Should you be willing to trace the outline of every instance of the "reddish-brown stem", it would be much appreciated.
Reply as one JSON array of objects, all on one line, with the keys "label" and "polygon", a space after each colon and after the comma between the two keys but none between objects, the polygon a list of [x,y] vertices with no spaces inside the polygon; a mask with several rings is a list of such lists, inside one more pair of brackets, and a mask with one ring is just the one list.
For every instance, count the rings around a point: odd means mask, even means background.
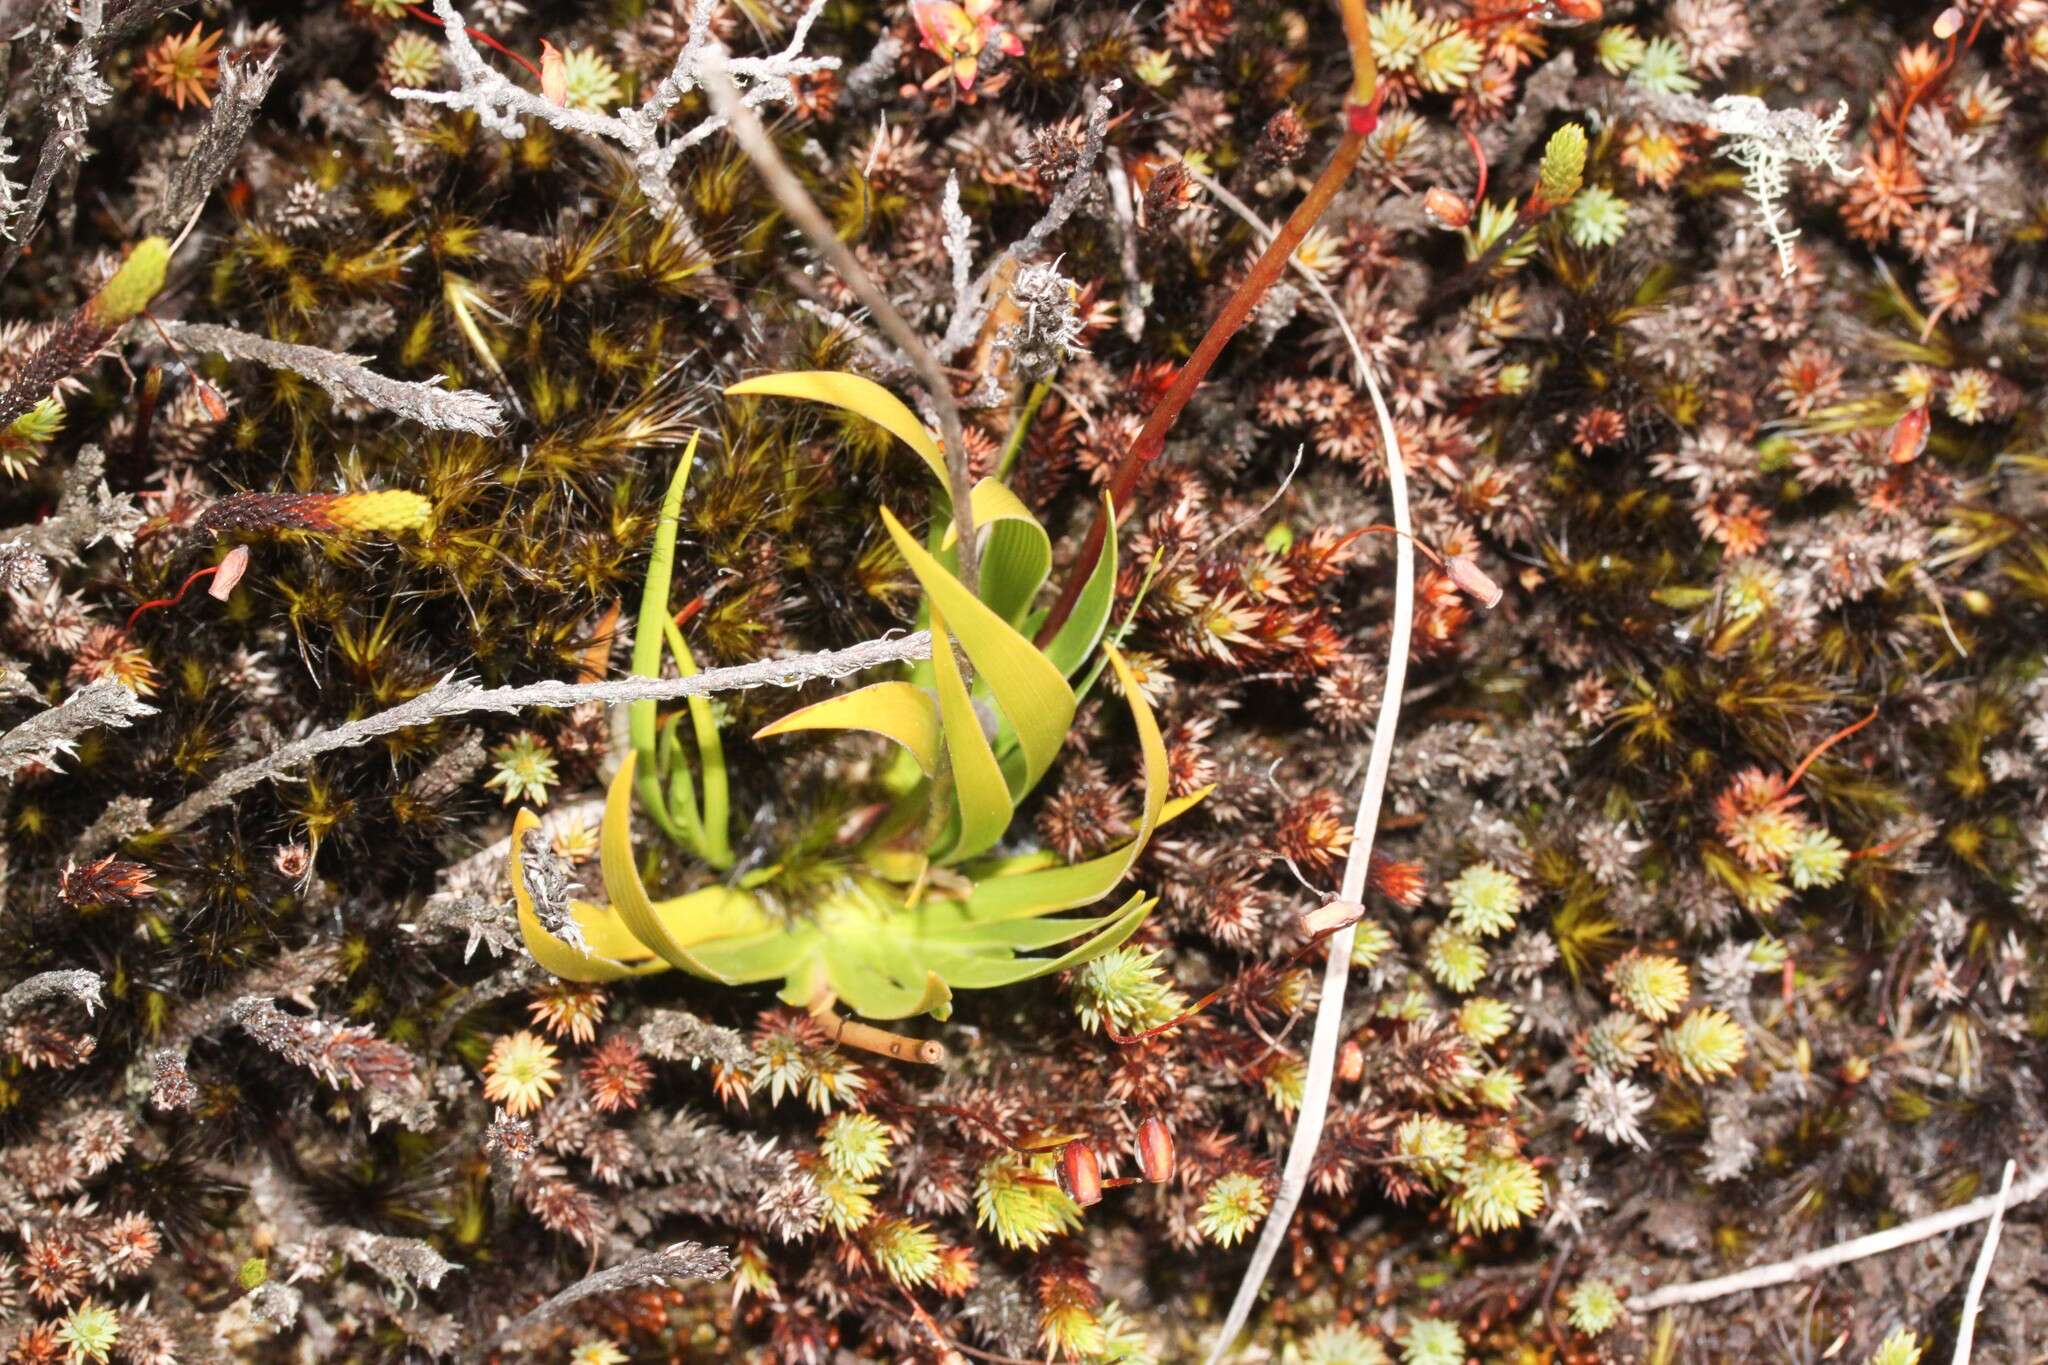
[{"label": "reddish-brown stem", "polygon": [[1473,213],[1477,214],[1483,205],[1488,182],[1489,170],[1488,160],[1481,144],[1469,126],[1461,124],[1460,130],[1474,154],[1477,170],[1476,186],[1473,197]]},{"label": "reddish-brown stem", "polygon": [[209,566],[195,571],[185,579],[177,593],[171,597],[146,601],[138,605],[127,619],[125,628],[132,629],[140,616],[151,610],[175,605],[182,600],[194,583],[218,572],[218,566]]},{"label": "reddish-brown stem", "polygon": [[[466,34],[519,63],[529,71],[537,80],[541,79],[541,70],[526,57],[507,47],[489,34],[473,27],[465,26]],[[408,4],[404,7],[410,16],[444,30],[446,26],[438,17],[416,5]]]},{"label": "reddish-brown stem", "polygon": [[[1362,0],[1341,0],[1341,9],[1354,63],[1354,82],[1345,107],[1346,131],[1320,177],[1228,298],[1119,463],[1110,482],[1111,504],[1118,512],[1127,507],[1142,472],[1162,452],[1166,437],[1220,354],[1279,277],[1303,239],[1322,216],[1354,168],[1377,121],[1381,99]],[[1035,641],[1043,648],[1065,624],[1101,553],[1107,534],[1109,512],[1099,506],[1082,547]]]},{"label": "reddish-brown stem", "polygon": [[[1135,1034],[1125,1035],[1118,1032],[1105,1015],[1104,1022],[1105,1033],[1115,1042],[1121,1045],[1131,1045],[1176,1028],[1205,1011],[1224,995],[1228,987],[1220,987],[1203,997],[1187,1010],[1173,1019]],[[1298,964],[1330,937],[1348,926],[1337,925],[1314,936],[1276,969],[1283,972]]]},{"label": "reddish-brown stem", "polygon": [[1908,118],[1914,106],[1922,95],[1938,87],[1953,68],[1960,52],[1969,50],[1975,43],[1990,9],[1986,7],[1980,10],[1968,34],[1959,42],[1953,35],[1948,41],[1948,48],[1943,61],[1927,79],[1906,91],[1895,124],[1895,137],[1904,142]]},{"label": "reddish-brown stem", "polygon": [[1874,708],[1869,715],[1834,733],[1819,743],[1800,763],[1782,784],[1782,789],[1788,791],[1798,783],[1810,766],[1830,748],[1869,725],[1877,718],[1878,710]]}]

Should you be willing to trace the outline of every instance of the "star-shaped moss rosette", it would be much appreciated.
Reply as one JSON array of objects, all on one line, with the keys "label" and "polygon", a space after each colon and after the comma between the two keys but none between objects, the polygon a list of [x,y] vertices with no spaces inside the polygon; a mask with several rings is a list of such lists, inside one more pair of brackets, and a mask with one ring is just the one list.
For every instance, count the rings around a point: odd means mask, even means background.
[{"label": "star-shaped moss rosette", "polygon": [[[935,509],[925,546],[885,507],[886,531],[924,591],[920,617],[933,631],[933,655],[902,679],[884,681],[805,707],[760,730],[757,739],[811,730],[869,730],[897,743],[901,759],[887,781],[898,798],[832,879],[800,881],[772,868],[656,902],[644,886],[630,840],[635,790],[653,821],[712,866],[730,866],[722,753],[708,707],[692,708],[704,773],[700,790],[671,722],[662,726],[649,702],[634,721],[634,748],[611,783],[602,830],[601,864],[607,903],[569,902],[582,947],[551,931],[540,918],[519,851],[540,820],[524,809],[515,822],[511,874],[524,940],[544,969],[571,980],[600,981],[673,969],[734,986],[781,980],[783,1001],[816,1011],[836,1001],[867,1018],[948,1017],[953,990],[1001,987],[1079,966],[1126,941],[1156,902],[1140,892],[1100,915],[1062,915],[1102,900],[1123,880],[1155,830],[1204,794],[1168,801],[1168,759],[1159,726],[1127,662],[1103,637],[1115,584],[1113,540],[1065,627],[1040,651],[1027,635],[1044,617],[1033,603],[1051,568],[1050,543],[1042,527],[1010,490],[989,478],[973,489],[974,524],[986,533],[978,597],[955,575],[950,518]],[[1049,866],[1043,854],[995,855],[1019,804],[1058,757],[1083,695],[1105,664],[1116,674],[1141,745],[1144,803],[1140,827],[1124,846],[1083,863]],[[939,449],[908,409],[879,386],[853,375],[783,374],[735,386],[733,393],[802,396],[870,417],[906,441],[945,487]],[[695,668],[667,613],[667,586],[676,520],[692,454],[686,454],[659,523],[639,639],[665,642],[686,674]],[[655,672],[659,646],[636,655],[635,672]],[[970,685],[954,650],[975,669]]]}]

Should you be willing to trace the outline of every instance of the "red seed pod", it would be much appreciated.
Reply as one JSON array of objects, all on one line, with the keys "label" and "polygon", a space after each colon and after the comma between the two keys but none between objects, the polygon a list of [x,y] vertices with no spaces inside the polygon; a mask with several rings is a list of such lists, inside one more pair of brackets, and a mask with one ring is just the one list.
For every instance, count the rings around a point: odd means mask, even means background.
[{"label": "red seed pod", "polygon": [[1909,410],[1894,427],[1890,436],[1888,455],[1891,463],[1898,465],[1914,462],[1923,451],[1929,438],[1931,418],[1928,406],[1920,405]]},{"label": "red seed pod", "polygon": [[215,388],[204,380],[194,382],[195,393],[211,420],[215,422],[223,422],[228,418],[229,411],[225,402]]},{"label": "red seed pod", "polygon": [[542,39],[541,82],[543,96],[549,103],[559,107],[567,107],[567,75],[564,55],[546,39]]},{"label": "red seed pod", "polygon": [[1363,1077],[1364,1057],[1362,1046],[1356,1040],[1346,1040],[1340,1047],[1337,1058],[1336,1067],[1337,1078],[1343,1083],[1354,1084]]},{"label": "red seed pod", "polygon": [[1426,214],[1438,226],[1451,229],[1463,228],[1469,223],[1472,211],[1469,201],[1454,192],[1434,185],[1425,193],[1423,206]]},{"label": "red seed pod", "polygon": [[1163,1121],[1155,1115],[1147,1118],[1139,1129],[1138,1142],[1141,1165],[1146,1179],[1153,1183],[1165,1183],[1171,1179],[1175,1170],[1175,1150],[1173,1138]]},{"label": "red seed pod", "polygon": [[1091,1145],[1084,1141],[1077,1140],[1067,1143],[1062,1152],[1061,1162],[1067,1190],[1077,1203],[1084,1207],[1091,1206],[1099,1202],[1102,1196],[1102,1182],[1099,1161]]}]

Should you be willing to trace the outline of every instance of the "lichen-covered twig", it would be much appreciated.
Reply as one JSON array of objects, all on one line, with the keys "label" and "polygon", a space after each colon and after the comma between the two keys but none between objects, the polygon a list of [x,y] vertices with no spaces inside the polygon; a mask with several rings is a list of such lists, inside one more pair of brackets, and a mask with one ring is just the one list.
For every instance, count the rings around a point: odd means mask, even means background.
[{"label": "lichen-covered twig", "polygon": [[949,376],[923,339],[894,306],[834,230],[785,161],[757,117],[723,68],[712,66],[705,81],[714,109],[731,122],[733,134],[782,208],[856,295],[887,338],[901,350],[916,372],[938,418],[956,530],[960,576],[971,592],[978,588],[978,550],[972,522],[970,477],[962,423]]},{"label": "lichen-covered twig", "polygon": [[102,978],[96,973],[86,969],[64,969],[45,972],[27,978],[0,995],[0,1023],[5,1023],[36,1002],[56,996],[69,996],[79,1001],[90,1016],[101,1003]]},{"label": "lichen-covered twig", "polygon": [[479,1361],[533,1327],[554,1318],[579,1301],[598,1295],[680,1280],[720,1280],[731,1272],[731,1254],[721,1248],[708,1248],[692,1242],[677,1242],[655,1251],[640,1254],[610,1268],[589,1275],[495,1333],[467,1353],[468,1361]]},{"label": "lichen-covered twig", "polygon": [[2009,1203],[2016,1163],[2008,1159],[2003,1169],[2001,1182],[1982,1245],[1968,1287],[1959,1322],[1953,1365],[1970,1365],[1975,1327],[1982,1299],[1997,1252],[2005,1213]]},{"label": "lichen-covered twig", "polygon": [[484,126],[512,140],[524,135],[523,119],[535,119],[563,131],[622,146],[630,154],[641,190],[658,211],[681,224],[684,214],[668,179],[679,155],[724,128],[728,115],[723,112],[665,140],[661,135],[668,116],[683,96],[701,87],[707,64],[720,59],[731,80],[745,83],[744,107],[794,99],[793,78],[838,67],[837,57],[804,57],[801,52],[824,1],[814,0],[795,24],[789,44],[780,53],[758,58],[726,58],[709,32],[714,5],[693,5],[686,41],[671,70],[638,107],[601,114],[562,107],[516,85],[481,59],[469,37],[465,20],[449,0],[432,0],[434,12],[444,26],[450,61],[459,89],[444,92],[400,87],[391,92],[396,98],[473,111]]},{"label": "lichen-covered twig", "polygon": [[1627,1301],[1629,1310],[1640,1315],[1672,1307],[1701,1303],[1809,1278],[1828,1269],[1905,1247],[1995,1216],[2000,1210],[2019,1206],[2048,1195],[2048,1168],[2044,1168],[1998,1192],[1888,1229],[1776,1262],[1708,1280],[1660,1288]]},{"label": "lichen-covered twig", "polygon": [[201,131],[196,146],[173,168],[165,194],[151,224],[166,233],[181,227],[198,212],[213,189],[235,161],[257,111],[272,85],[278,65],[275,54],[260,62],[228,56],[219,62],[219,79],[208,121]]},{"label": "lichen-covered twig", "polygon": [[147,519],[128,494],[113,494],[103,478],[105,454],[98,445],[84,445],[65,474],[57,508],[39,521],[0,532],[0,542],[20,548],[18,552],[63,562],[76,561],[79,552],[105,539],[124,549],[133,544],[134,534]]},{"label": "lichen-covered twig", "polygon": [[1108,97],[1120,88],[1120,82],[1112,82],[1101,92],[1090,95],[1082,150],[1071,173],[1060,186],[1043,216],[1021,238],[1005,247],[982,271],[959,304],[935,353],[940,362],[948,362],[976,336],[992,304],[988,291],[1009,262],[1022,261],[1038,253],[1085,199],[1093,184],[1092,169],[1102,154],[1110,123],[1111,103]]},{"label": "lichen-covered twig", "polygon": [[54,766],[61,755],[72,754],[77,737],[89,730],[104,727],[125,727],[138,717],[154,714],[156,709],[142,702],[135,694],[117,681],[99,678],[76,691],[63,702],[29,718],[0,737],[0,777],[8,777],[34,762]]},{"label": "lichen-covered twig", "polygon": [[501,406],[489,396],[473,390],[444,390],[436,381],[412,382],[394,380],[373,372],[362,357],[318,347],[286,343],[214,324],[166,321],[163,326],[172,339],[188,347],[296,373],[313,381],[338,402],[356,400],[404,417],[431,428],[491,437],[503,428],[504,420]]},{"label": "lichen-covered twig", "polygon": [[293,740],[262,758],[231,771],[171,809],[153,828],[166,834],[182,830],[206,813],[255,785],[288,774],[319,755],[451,715],[478,712],[514,713],[527,708],[569,708],[588,702],[616,704],[638,700],[663,701],[764,686],[794,686],[814,680],[841,678],[872,667],[929,658],[930,633],[921,631],[907,636],[863,642],[842,650],[764,660],[701,672],[684,679],[632,678],[596,683],[548,682],[492,689],[451,677],[406,702],[351,723]]}]

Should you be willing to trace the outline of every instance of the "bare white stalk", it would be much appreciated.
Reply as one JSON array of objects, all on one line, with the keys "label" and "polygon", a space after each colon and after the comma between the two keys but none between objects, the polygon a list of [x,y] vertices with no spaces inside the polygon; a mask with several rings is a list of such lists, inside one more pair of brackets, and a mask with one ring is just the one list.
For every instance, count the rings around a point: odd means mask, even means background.
[{"label": "bare white stalk", "polygon": [[2004,1167],[2000,1189],[1996,1198],[1983,1244],[1968,1287],[1959,1326],[1954,1365],[1969,1365],[1973,1344],[1974,1328],[1999,1242],[2004,1214],[2008,1205],[2016,1164],[2009,1159]]},{"label": "bare white stalk", "polygon": [[842,650],[765,660],[704,671],[687,678],[632,678],[592,683],[545,682],[490,690],[452,676],[410,700],[357,721],[288,742],[262,758],[231,771],[171,809],[153,828],[162,833],[177,832],[246,789],[285,775],[318,756],[451,715],[480,711],[510,713],[529,708],[570,708],[589,701],[614,705],[639,700],[668,700],[771,685],[788,687],[819,679],[838,679],[870,667],[929,658],[930,633],[921,631],[907,636],[869,641]]},{"label": "bare white stalk", "polygon": [[1889,1229],[1773,1263],[1707,1280],[1660,1288],[1626,1302],[1631,1312],[1641,1315],[1667,1308],[1698,1303],[1794,1282],[1869,1256],[1887,1253],[1998,1215],[2005,1208],[2026,1204],[2048,1193],[2048,1167],[1999,1192]]},{"label": "bare white stalk", "polygon": [[[1404,462],[1392,418],[1373,372],[1351,327],[1332,300],[1332,310],[1375,409],[1381,434],[1395,524],[1402,534],[1396,540],[1396,579],[1385,683],[1373,733],[1340,894],[1345,901],[1362,902],[1400,714],[1414,615],[1414,544]],[[1304,1092],[1276,1197],[1223,1326],[1211,1348],[1207,1365],[1219,1365],[1247,1324],[1304,1193],[1326,1118],[1334,1076],[1355,927],[1347,927],[1329,940],[1325,974],[1315,1020]],[[1273,234],[1248,209],[1236,206],[1267,238]]]}]

